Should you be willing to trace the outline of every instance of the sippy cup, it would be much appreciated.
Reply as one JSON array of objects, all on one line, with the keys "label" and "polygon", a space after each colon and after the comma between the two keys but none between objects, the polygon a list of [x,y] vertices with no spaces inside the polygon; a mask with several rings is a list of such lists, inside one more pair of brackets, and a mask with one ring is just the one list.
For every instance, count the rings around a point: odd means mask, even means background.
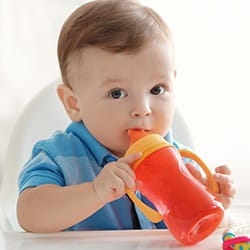
[{"label": "sippy cup", "polygon": [[[141,184],[138,190],[153,203],[157,211],[149,207],[136,197],[132,191],[128,189],[126,192],[130,198],[141,210],[148,219],[155,223],[163,220],[170,232],[178,241],[184,245],[189,245],[197,243],[205,238],[214,231],[223,219],[224,210],[220,202],[216,200],[214,194],[219,191],[217,184],[214,180],[212,174],[202,160],[196,155],[190,151],[186,150],[178,150],[170,144],[161,136],[157,134],[150,134],[141,130],[129,130],[130,142],[130,146],[125,155],[137,152],[142,152],[142,157],[133,163],[132,167],[135,173],[137,179]],[[207,176],[209,188],[202,184],[189,172],[184,163],[183,158],[189,158],[199,164]]]}]

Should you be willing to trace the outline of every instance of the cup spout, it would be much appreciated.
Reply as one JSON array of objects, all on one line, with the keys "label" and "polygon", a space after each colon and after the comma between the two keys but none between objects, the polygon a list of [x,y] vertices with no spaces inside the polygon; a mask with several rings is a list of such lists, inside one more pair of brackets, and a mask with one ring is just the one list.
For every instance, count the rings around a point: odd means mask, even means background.
[{"label": "cup spout", "polygon": [[144,130],[134,129],[130,129],[129,131],[128,129],[128,134],[130,139],[130,143],[129,147],[130,146],[143,137],[149,134],[149,133]]}]

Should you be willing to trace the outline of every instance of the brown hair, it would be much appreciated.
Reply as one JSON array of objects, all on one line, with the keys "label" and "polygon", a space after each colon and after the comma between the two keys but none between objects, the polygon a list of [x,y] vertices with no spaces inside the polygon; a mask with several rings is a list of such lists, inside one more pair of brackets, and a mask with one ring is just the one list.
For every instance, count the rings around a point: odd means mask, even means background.
[{"label": "brown hair", "polygon": [[63,80],[65,84],[69,84],[68,80],[68,69],[71,59],[78,54],[80,50],[89,46],[93,46],[116,53],[127,51],[129,53],[140,49],[145,42],[147,41],[163,35],[172,43],[171,33],[167,25],[159,15],[155,11],[148,7],[141,5],[137,0],[95,0],[82,5],[71,14],[64,24],[61,30],[58,42],[58,56],[59,64]]}]

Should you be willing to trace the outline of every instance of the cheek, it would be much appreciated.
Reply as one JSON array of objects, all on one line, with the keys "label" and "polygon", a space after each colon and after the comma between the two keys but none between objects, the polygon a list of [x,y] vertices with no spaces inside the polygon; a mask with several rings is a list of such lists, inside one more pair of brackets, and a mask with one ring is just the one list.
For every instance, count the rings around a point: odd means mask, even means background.
[{"label": "cheek", "polygon": [[117,137],[119,132],[120,134],[123,130],[125,125],[123,124],[125,123],[123,117],[124,117],[122,112],[115,112],[115,111],[114,107],[100,106],[98,107],[94,105],[92,105],[89,109],[85,109],[82,113],[82,120],[85,125],[90,132],[97,138],[102,141],[102,139],[100,139],[105,137],[105,135],[111,136],[114,135]]},{"label": "cheek", "polygon": [[114,116],[112,117],[105,117],[103,118],[99,117],[98,122],[94,122],[92,118],[92,120],[88,120],[85,125],[91,134],[103,145],[111,151],[111,152],[120,157],[123,156],[128,147],[129,143],[129,138],[123,126],[124,126],[124,122],[117,120]]},{"label": "cheek", "polygon": [[95,98],[84,98],[86,99],[81,102],[80,111],[81,109],[82,119],[83,121],[88,120],[100,120],[104,117],[106,117],[109,113],[108,107],[106,105],[102,105],[99,100],[97,101],[96,102]]},{"label": "cheek", "polygon": [[162,104],[160,109],[158,109],[158,116],[157,114],[156,124],[155,124],[158,129],[159,132],[160,130],[160,134],[164,135],[168,132],[172,125],[174,116],[174,109],[175,111],[174,105],[168,105],[164,104],[163,106]]},{"label": "cheek", "polygon": [[162,120],[158,123],[159,125],[159,129],[157,130],[159,130],[161,135],[164,136],[168,133],[169,130],[172,126],[172,119],[170,118],[166,118],[164,119],[160,119]]}]

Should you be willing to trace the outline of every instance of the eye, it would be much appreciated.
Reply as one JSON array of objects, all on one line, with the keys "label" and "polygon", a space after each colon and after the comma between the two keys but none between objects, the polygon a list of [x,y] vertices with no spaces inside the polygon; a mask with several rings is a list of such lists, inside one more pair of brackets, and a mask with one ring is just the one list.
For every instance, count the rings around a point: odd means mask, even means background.
[{"label": "eye", "polygon": [[114,99],[119,99],[124,97],[127,96],[126,92],[124,90],[120,89],[114,89],[109,92],[109,96]]},{"label": "eye", "polygon": [[160,85],[157,85],[153,87],[150,91],[151,94],[156,95],[160,95],[164,94],[166,90],[164,86]]}]

